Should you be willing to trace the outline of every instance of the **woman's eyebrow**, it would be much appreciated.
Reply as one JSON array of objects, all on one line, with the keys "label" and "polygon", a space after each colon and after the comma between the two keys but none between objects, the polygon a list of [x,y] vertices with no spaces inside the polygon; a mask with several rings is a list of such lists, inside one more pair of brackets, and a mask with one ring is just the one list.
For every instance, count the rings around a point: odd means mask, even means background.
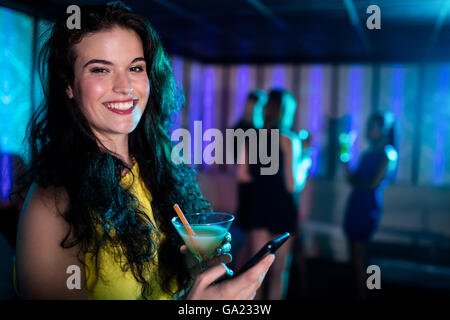
[{"label": "woman's eyebrow", "polygon": [[130,64],[140,61],[144,61],[145,63],[145,58],[143,57],[138,57],[132,60]]},{"label": "woman's eyebrow", "polygon": [[[85,63],[83,67],[84,68],[90,64],[99,63],[107,65],[113,65],[113,63],[109,61],[100,59],[92,59]],[[145,58],[143,57],[138,57],[134,59],[133,59],[130,64],[140,61],[144,61],[145,63]]]},{"label": "woman's eyebrow", "polygon": [[113,65],[113,63],[109,61],[105,60],[97,59],[92,59],[88,61],[83,67],[84,68],[90,64],[99,63],[109,65]]}]

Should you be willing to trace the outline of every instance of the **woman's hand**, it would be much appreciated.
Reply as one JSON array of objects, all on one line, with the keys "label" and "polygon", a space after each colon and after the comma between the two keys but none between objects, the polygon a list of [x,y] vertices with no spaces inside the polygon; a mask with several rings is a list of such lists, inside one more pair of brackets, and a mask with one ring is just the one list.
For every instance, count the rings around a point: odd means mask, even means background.
[{"label": "woman's hand", "polygon": [[186,299],[191,300],[246,300],[253,299],[265,276],[269,268],[275,259],[275,255],[269,254],[254,266],[237,277],[215,284],[213,283],[228,272],[228,268],[223,264],[216,265],[198,275]]},{"label": "woman's hand", "polygon": [[216,256],[208,260],[200,262],[195,258],[194,254],[192,254],[185,244],[180,247],[180,252],[184,254],[186,259],[186,263],[189,270],[192,278],[195,279],[197,275],[209,268],[222,263],[226,264],[232,262],[232,257],[229,253],[231,250],[231,235],[228,231],[221,244],[216,250]]}]

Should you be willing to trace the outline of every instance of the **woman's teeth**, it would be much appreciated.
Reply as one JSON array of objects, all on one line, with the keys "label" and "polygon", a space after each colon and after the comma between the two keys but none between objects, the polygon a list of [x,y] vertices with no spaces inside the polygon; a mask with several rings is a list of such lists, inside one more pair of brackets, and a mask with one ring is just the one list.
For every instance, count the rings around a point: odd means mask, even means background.
[{"label": "woman's teeth", "polygon": [[112,103],[107,103],[106,105],[110,108],[122,110],[125,110],[131,108],[133,105],[133,101],[129,101],[131,102]]}]

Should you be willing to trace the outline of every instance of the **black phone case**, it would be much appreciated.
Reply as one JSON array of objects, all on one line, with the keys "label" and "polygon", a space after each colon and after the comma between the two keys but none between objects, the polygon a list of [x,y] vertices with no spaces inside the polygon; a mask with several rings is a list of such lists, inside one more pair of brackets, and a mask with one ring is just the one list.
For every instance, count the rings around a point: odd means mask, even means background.
[{"label": "black phone case", "polygon": [[270,241],[265,245],[249,260],[247,262],[238,272],[231,276],[227,275],[221,278],[215,282],[215,284],[219,283],[225,280],[239,275],[251,268],[255,265],[267,254],[272,254],[276,252],[281,245],[285,243],[290,236],[291,235],[287,232],[282,235]]}]

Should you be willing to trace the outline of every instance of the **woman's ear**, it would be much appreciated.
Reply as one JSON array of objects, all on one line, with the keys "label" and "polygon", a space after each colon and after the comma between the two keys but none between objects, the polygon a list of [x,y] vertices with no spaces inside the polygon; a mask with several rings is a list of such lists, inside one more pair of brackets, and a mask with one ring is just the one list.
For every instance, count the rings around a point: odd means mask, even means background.
[{"label": "woman's ear", "polygon": [[66,93],[69,99],[73,99],[74,95],[73,97],[73,91],[71,86],[69,84],[66,89]]}]

